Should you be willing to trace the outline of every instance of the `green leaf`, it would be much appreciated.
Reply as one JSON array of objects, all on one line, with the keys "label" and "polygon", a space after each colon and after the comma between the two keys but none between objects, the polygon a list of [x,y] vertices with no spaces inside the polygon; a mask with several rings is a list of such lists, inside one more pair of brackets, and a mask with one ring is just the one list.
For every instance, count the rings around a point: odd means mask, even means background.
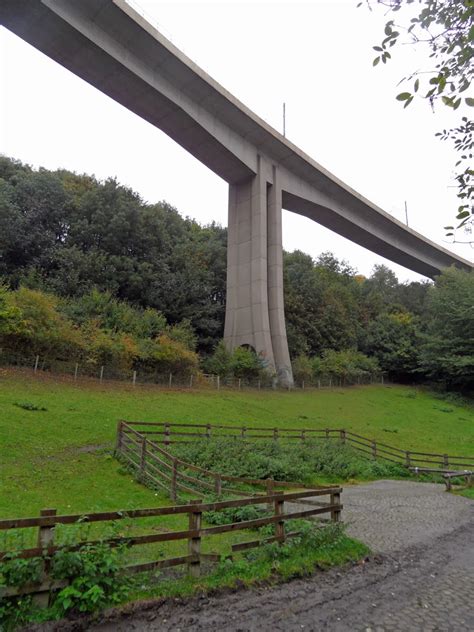
[{"label": "green leaf", "polygon": [[419,88],[419,79],[416,79],[414,85],[414,91],[417,92]]},{"label": "green leaf", "polygon": [[402,92],[396,96],[396,99],[400,101],[405,101],[411,98],[412,97],[411,93],[407,92]]},{"label": "green leaf", "polygon": [[470,215],[470,211],[466,210],[457,214],[456,219],[463,219],[469,216]]},{"label": "green leaf", "polygon": [[380,57],[375,57],[373,61],[373,65],[374,67],[377,66],[380,61]]}]

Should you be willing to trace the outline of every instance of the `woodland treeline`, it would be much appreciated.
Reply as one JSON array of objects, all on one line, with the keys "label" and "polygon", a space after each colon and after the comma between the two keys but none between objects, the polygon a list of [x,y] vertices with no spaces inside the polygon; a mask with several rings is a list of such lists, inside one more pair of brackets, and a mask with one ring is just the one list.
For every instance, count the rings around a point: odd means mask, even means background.
[{"label": "woodland treeline", "polygon": [[[226,269],[226,229],[216,224],[202,226],[190,218],[184,218],[168,203],[146,204],[137,193],[111,179],[104,181],[66,171],[35,170],[13,159],[0,156],[0,344],[3,354],[38,354],[56,360],[76,358],[92,367],[113,363],[122,368],[191,374],[201,369],[223,375],[258,376],[263,370],[257,358],[243,348],[230,356],[220,343],[224,324]],[[325,252],[315,259],[297,251],[284,254],[285,309],[289,344],[296,378],[309,381],[325,374],[343,377],[384,372],[391,379],[405,381],[437,381],[447,386],[467,390],[474,388],[474,275],[451,269],[432,282],[399,283],[394,273],[384,266],[375,266],[369,279],[359,274],[348,264]]]}]

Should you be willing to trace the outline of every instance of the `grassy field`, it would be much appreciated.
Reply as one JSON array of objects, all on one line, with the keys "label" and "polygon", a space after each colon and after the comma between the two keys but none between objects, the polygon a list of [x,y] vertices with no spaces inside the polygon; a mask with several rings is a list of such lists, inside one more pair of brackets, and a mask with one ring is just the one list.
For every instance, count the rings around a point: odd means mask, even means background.
[{"label": "grassy field", "polygon": [[[474,456],[474,408],[457,405],[438,399],[430,393],[407,387],[389,385],[315,391],[284,392],[178,391],[113,383],[72,383],[41,374],[36,376],[3,369],[0,374],[0,464],[2,471],[0,497],[0,516],[5,517],[37,515],[40,508],[53,507],[62,512],[139,507],[161,503],[165,500],[134,481],[110,455],[118,418],[142,420],[214,422],[287,427],[343,427],[402,448]],[[26,403],[45,410],[27,410],[17,405]]]}]

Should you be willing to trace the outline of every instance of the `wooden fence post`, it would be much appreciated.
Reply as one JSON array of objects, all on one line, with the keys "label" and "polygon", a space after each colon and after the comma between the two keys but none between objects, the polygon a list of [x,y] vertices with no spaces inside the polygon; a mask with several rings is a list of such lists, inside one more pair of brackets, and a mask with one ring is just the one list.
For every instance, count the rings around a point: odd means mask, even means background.
[{"label": "wooden fence post", "polygon": [[443,457],[443,467],[448,468],[449,468],[449,458],[448,454],[444,454]]},{"label": "wooden fence post", "polygon": [[[267,496],[273,495],[274,491],[274,482],[273,478],[270,477],[266,479],[266,490]],[[270,509],[272,508],[272,502],[268,500],[267,504],[267,508]]]},{"label": "wooden fence post", "polygon": [[102,364],[100,371],[100,383],[102,383],[103,379],[104,370],[104,366]]},{"label": "wooden fence post", "polygon": [[169,445],[170,441],[170,427],[169,423],[166,423],[165,426],[165,432],[164,443],[167,447]]},{"label": "wooden fence post", "polygon": [[177,481],[178,465],[178,461],[175,457],[173,460],[172,468],[173,466],[171,480],[170,494],[171,500],[176,501],[177,497]]},{"label": "wooden fence post", "polygon": [[[285,540],[285,525],[283,520],[282,520],[275,523],[275,537],[279,543],[283,543]],[[274,504],[274,510],[275,516],[281,516],[284,512],[284,500],[275,499]]]},{"label": "wooden fence post", "polygon": [[304,442],[306,438],[305,430],[302,430],[301,433],[301,441]]},{"label": "wooden fence post", "polygon": [[405,451],[405,465],[407,468],[411,466],[410,452],[409,451]]},{"label": "wooden fence post", "polygon": [[120,453],[122,449],[122,441],[123,425],[123,421],[119,421],[117,424],[117,428],[116,447],[116,453]]},{"label": "wooden fence post", "polygon": [[132,381],[134,387],[136,384],[137,371],[135,370],[134,369],[133,374]]},{"label": "wooden fence post", "polygon": [[78,363],[76,363],[75,366],[74,377],[74,381],[77,381],[78,373]]},{"label": "wooden fence post", "polygon": [[215,478],[215,490],[216,496],[220,497],[222,494],[222,480],[220,475],[216,473]]},{"label": "wooden fence post", "polygon": [[141,448],[140,461],[140,476],[144,479],[146,472],[146,464],[147,444],[147,440],[145,436],[143,436]]},{"label": "wooden fence post", "polygon": [[173,387],[172,386],[172,381],[173,377],[171,371],[169,374],[169,388]]},{"label": "wooden fence post", "polygon": [[[38,548],[45,549],[53,544],[54,534],[54,526],[40,526],[38,530]],[[49,604],[49,591],[35,594],[33,597],[33,603],[40,608],[46,608]],[[50,561],[45,559],[42,563],[41,583],[47,581],[50,567]],[[57,513],[57,509],[44,509],[40,511],[40,516],[43,517],[55,516]]]},{"label": "wooden fence post", "polygon": [[273,438],[274,440],[278,440],[279,436],[278,432],[278,428],[274,428],[273,431]]},{"label": "wooden fence post", "polygon": [[[200,559],[201,539],[200,535],[196,537],[190,537],[188,540],[188,555],[192,555],[197,556],[197,560],[188,562],[188,572],[191,577],[200,577]],[[198,510],[189,513],[189,531],[201,531],[202,512]],[[191,505],[200,503],[199,500],[188,501]]]},{"label": "wooden fence post", "polygon": [[330,493],[330,501],[331,505],[335,506],[331,511],[331,520],[334,522],[340,522],[340,515],[341,511],[340,504],[340,492]]},{"label": "wooden fence post", "polygon": [[241,429],[241,438],[244,439],[246,435],[247,428],[244,425]]},{"label": "wooden fence post", "polygon": [[344,443],[345,443],[346,437],[346,431],[343,429],[341,429],[340,432],[340,440]]},{"label": "wooden fence post", "polygon": [[372,450],[372,455],[373,459],[376,459],[377,457],[377,445],[375,440],[372,440],[371,444]]},{"label": "wooden fence post", "polygon": [[34,373],[36,373],[38,368],[39,360],[39,355],[36,355],[34,367]]},{"label": "wooden fence post", "polygon": [[209,440],[211,437],[211,424],[208,423],[206,426],[206,438]]},{"label": "wooden fence post", "polygon": [[329,439],[329,430],[327,427],[325,430],[325,438],[328,439]]},{"label": "wooden fence post", "polygon": [[216,379],[217,386],[217,390],[220,390],[220,377],[221,376],[217,375],[217,381]]}]

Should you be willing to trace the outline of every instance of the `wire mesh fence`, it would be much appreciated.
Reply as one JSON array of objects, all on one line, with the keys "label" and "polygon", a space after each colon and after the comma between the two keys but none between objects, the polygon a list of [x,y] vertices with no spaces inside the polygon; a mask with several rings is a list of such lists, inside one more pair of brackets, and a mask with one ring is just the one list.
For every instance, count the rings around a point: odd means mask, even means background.
[{"label": "wire mesh fence", "polygon": [[352,386],[385,383],[383,374],[363,374],[339,376],[331,375],[324,375],[311,379],[295,379],[294,385],[283,387],[278,384],[277,378],[269,373],[254,377],[207,374],[202,372],[190,373],[151,370],[146,367],[124,368],[111,364],[94,364],[72,360],[54,359],[44,356],[32,354],[27,356],[0,349],[0,366],[4,368],[18,368],[31,371],[35,375],[48,374],[54,376],[69,378],[76,382],[86,379],[105,384],[109,382],[125,382],[133,386],[146,385],[154,385],[170,389],[202,389],[219,390],[223,389],[240,390],[248,389],[255,390],[296,390],[338,388]]}]

